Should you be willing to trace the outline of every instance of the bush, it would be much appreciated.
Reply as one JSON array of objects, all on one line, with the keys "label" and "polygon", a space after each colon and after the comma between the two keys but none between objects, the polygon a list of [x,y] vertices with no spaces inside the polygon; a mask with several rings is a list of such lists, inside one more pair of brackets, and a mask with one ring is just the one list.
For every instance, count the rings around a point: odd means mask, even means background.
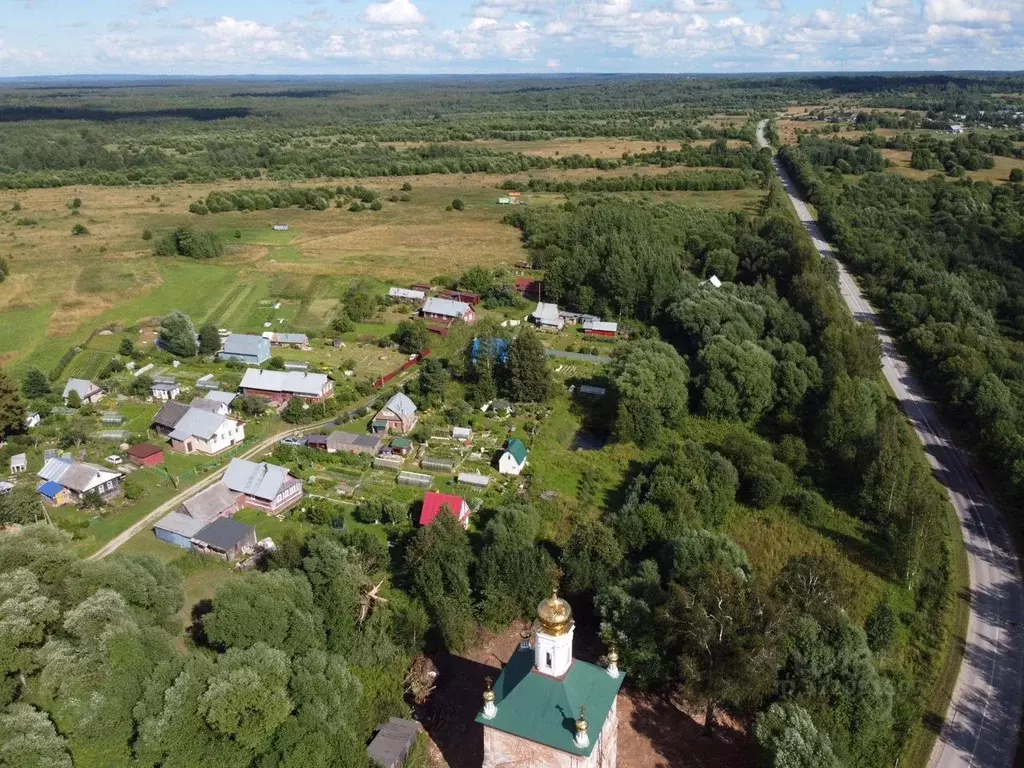
[{"label": "bush", "polygon": [[80,503],[80,508],[85,509],[100,509],[104,507],[105,503],[99,493],[95,491],[92,491],[84,495]]},{"label": "bush", "polygon": [[267,363],[267,368],[274,370],[283,370],[285,366],[285,362],[283,358],[276,355],[271,357]]},{"label": "bush", "polygon": [[819,494],[811,489],[803,488],[798,488],[785,495],[782,504],[803,522],[812,525],[819,525],[826,519],[831,509],[827,501]]},{"label": "bush", "polygon": [[212,233],[198,230],[192,227],[183,227],[166,234],[157,243],[154,249],[155,255],[168,257],[178,255],[194,259],[209,259],[221,256],[224,249],[223,244],[217,236]]},{"label": "bush", "polygon": [[1010,183],[1024,183],[1024,169],[1019,168],[1015,168],[1010,171],[1009,178]]},{"label": "bush", "polygon": [[145,494],[142,485],[130,478],[123,481],[122,486],[124,494],[127,499],[132,501],[140,499]]},{"label": "bush", "polygon": [[147,241],[152,240],[153,236],[152,231],[148,229],[144,229],[142,233],[142,240]]},{"label": "bush", "polygon": [[353,201],[349,207],[349,211],[354,212],[362,212],[366,210],[364,205],[358,201]]},{"label": "bush", "polygon": [[401,188],[403,192],[408,192],[412,191],[413,187],[412,186],[409,182],[404,182]]},{"label": "bush", "polygon": [[81,236],[89,234],[89,230],[83,225],[77,222],[72,228],[71,232],[72,236]]},{"label": "bush", "polygon": [[82,203],[81,199],[76,197],[68,203],[68,208],[73,210],[77,210],[81,208]]},{"label": "bush", "polygon": [[407,194],[403,194],[399,196],[399,201],[402,202],[407,202],[411,201],[411,195]]},{"label": "bush", "polygon": [[382,210],[384,206],[383,202],[379,199],[375,199],[370,205],[370,210],[375,211]]},{"label": "bush", "polygon": [[452,201],[451,206],[453,210],[461,211],[464,210],[465,206],[464,202],[461,199],[457,198]]},{"label": "bush", "polygon": [[881,601],[874,609],[866,621],[865,626],[869,646],[873,652],[878,653],[885,651],[891,646],[895,638],[898,621],[897,615],[893,607],[886,601]]}]

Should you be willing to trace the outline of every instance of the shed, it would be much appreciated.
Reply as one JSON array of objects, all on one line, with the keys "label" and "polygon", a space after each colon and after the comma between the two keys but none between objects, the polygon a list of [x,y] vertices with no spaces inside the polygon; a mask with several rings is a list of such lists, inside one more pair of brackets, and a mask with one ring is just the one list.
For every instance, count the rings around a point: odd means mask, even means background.
[{"label": "shed", "polygon": [[67,489],[62,485],[53,481],[47,481],[38,488],[38,492],[45,498],[47,503],[56,507],[62,506],[70,501],[70,495]]},{"label": "shed", "polygon": [[10,460],[10,470],[11,474],[16,474],[27,471],[28,466],[28,461],[25,453],[21,453],[12,456]]},{"label": "shed", "polygon": [[390,441],[389,447],[392,452],[402,456],[407,456],[413,451],[413,443],[411,439],[407,437],[397,437]]},{"label": "shed", "polygon": [[245,551],[254,548],[257,540],[255,526],[241,523],[230,518],[219,518],[203,528],[192,538],[193,549],[197,551],[212,554],[226,560],[234,560],[240,558]]},{"label": "shed", "polygon": [[270,359],[270,341],[261,336],[240,334],[230,334],[225,341],[223,351],[219,353],[219,359],[224,360],[234,360],[252,365],[260,365]]},{"label": "shed", "polygon": [[431,486],[433,478],[429,475],[405,471],[403,471],[398,474],[397,483],[413,487],[428,488]]},{"label": "shed", "polygon": [[8,493],[15,487],[12,483],[5,481],[0,481],[0,496],[4,495]]},{"label": "shed", "polygon": [[618,330],[618,324],[615,322],[586,320],[583,325],[585,335],[609,338],[613,338],[617,336]]},{"label": "shed", "polygon": [[389,297],[394,300],[415,303],[424,301],[427,293],[423,290],[399,288],[400,287],[391,287],[389,290]]},{"label": "shed", "polygon": [[459,427],[457,426],[452,428],[452,437],[457,440],[463,440],[463,441],[472,439],[473,433],[472,429],[468,427]]},{"label": "shed", "polygon": [[458,483],[483,489],[488,487],[490,483],[490,478],[484,475],[472,473],[460,473],[457,478]]},{"label": "shed", "polygon": [[131,462],[140,466],[155,466],[163,464],[165,456],[162,450],[158,447],[151,444],[142,443],[131,447],[127,452],[127,456]]},{"label": "shed", "polygon": [[378,728],[374,737],[367,749],[367,753],[372,761],[382,768],[402,768],[415,743],[422,728],[419,722],[393,717]]}]

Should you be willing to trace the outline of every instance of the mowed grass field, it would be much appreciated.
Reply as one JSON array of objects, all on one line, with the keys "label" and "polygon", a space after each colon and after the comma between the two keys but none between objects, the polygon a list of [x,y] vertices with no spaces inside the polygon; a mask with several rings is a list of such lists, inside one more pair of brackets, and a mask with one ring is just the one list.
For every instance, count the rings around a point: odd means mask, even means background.
[{"label": "mowed grass field", "polygon": [[[198,216],[188,213],[189,204],[216,189],[231,190],[281,186],[271,181],[246,181],[147,188],[78,187],[0,191],[0,238],[12,270],[0,293],[0,364],[18,371],[33,365],[48,371],[71,346],[81,344],[98,328],[139,324],[178,308],[200,323],[253,330],[270,320],[270,307],[279,299],[297,299],[286,321],[305,327],[325,326],[344,286],[354,277],[368,276],[385,283],[405,284],[442,275],[456,275],[472,266],[511,266],[523,258],[518,231],[502,222],[510,208],[496,205],[500,184],[510,176],[493,174],[451,175],[312,181],[300,186],[360,184],[390,196],[408,182],[413,186],[410,202],[386,203],[383,210],[356,213],[333,207],[323,212],[291,209]],[[142,234],[147,228],[156,237],[186,223],[219,233],[228,247],[224,257],[206,262],[156,257]],[[647,197],[723,208],[756,210],[762,192],[752,189],[727,192],[661,193]],[[537,171],[512,177],[525,181],[532,177],[580,181],[597,175],[672,172],[680,169],[632,168],[603,172],[590,169]],[[75,361],[75,376],[102,370],[101,355],[92,354]],[[537,195],[534,204],[564,202],[563,195]],[[455,197],[467,203],[463,212],[444,210]],[[81,223],[90,233],[73,237],[72,226]],[[77,214],[68,207],[74,197],[83,201]],[[288,223],[289,232],[273,232],[274,223]]]}]

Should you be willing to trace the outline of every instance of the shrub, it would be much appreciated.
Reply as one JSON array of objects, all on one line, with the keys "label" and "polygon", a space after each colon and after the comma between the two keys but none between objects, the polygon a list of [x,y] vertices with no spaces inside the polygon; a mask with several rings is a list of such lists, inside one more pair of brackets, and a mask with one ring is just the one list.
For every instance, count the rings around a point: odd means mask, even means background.
[{"label": "shrub", "polygon": [[153,235],[152,231],[148,229],[144,229],[142,233],[142,238],[144,241],[148,241],[152,239]]},{"label": "shrub", "polygon": [[1019,168],[1015,168],[1010,171],[1009,178],[1010,183],[1024,183],[1024,169]]},{"label": "shrub", "polygon": [[377,211],[382,210],[384,206],[383,202],[379,199],[375,199],[370,205],[370,210]]},{"label": "shrub", "polygon": [[77,210],[81,208],[82,203],[81,199],[76,197],[68,203],[68,208],[73,210]]},{"label": "shrub", "polygon": [[71,233],[74,236],[81,236],[89,234],[89,230],[83,225],[77,222],[72,228]]},{"label": "shrub", "polygon": [[349,207],[349,211],[354,212],[362,212],[366,210],[364,205],[358,201],[353,201]]},{"label": "shrub", "polygon": [[123,481],[122,486],[125,497],[129,500],[139,500],[144,494],[144,489],[139,483],[131,479],[127,479]]},{"label": "shrub", "polygon": [[865,626],[869,647],[876,653],[883,652],[891,646],[895,638],[898,620],[895,610],[886,600],[878,603],[866,621]]},{"label": "shrub", "polygon": [[453,210],[461,211],[464,210],[465,206],[464,202],[461,199],[457,198],[452,201],[451,206]]},{"label": "shrub", "polygon": [[223,252],[223,245],[219,238],[212,233],[198,230],[192,227],[183,227],[166,234],[155,245],[154,252],[159,256],[173,256],[178,255],[194,259],[209,259],[221,256]]},{"label": "shrub", "polygon": [[404,182],[401,188],[403,192],[408,192],[412,191],[413,188],[410,182]]}]

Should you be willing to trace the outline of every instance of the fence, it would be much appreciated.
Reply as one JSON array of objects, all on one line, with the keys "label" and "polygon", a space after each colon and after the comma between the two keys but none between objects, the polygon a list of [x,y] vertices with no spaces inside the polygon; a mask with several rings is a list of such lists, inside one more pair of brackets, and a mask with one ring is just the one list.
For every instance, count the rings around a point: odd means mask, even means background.
[{"label": "fence", "polygon": [[401,366],[390,373],[375,380],[373,384],[375,389],[380,389],[398,375],[409,370],[431,355],[431,350],[427,349],[422,353],[414,356],[408,360]]}]

